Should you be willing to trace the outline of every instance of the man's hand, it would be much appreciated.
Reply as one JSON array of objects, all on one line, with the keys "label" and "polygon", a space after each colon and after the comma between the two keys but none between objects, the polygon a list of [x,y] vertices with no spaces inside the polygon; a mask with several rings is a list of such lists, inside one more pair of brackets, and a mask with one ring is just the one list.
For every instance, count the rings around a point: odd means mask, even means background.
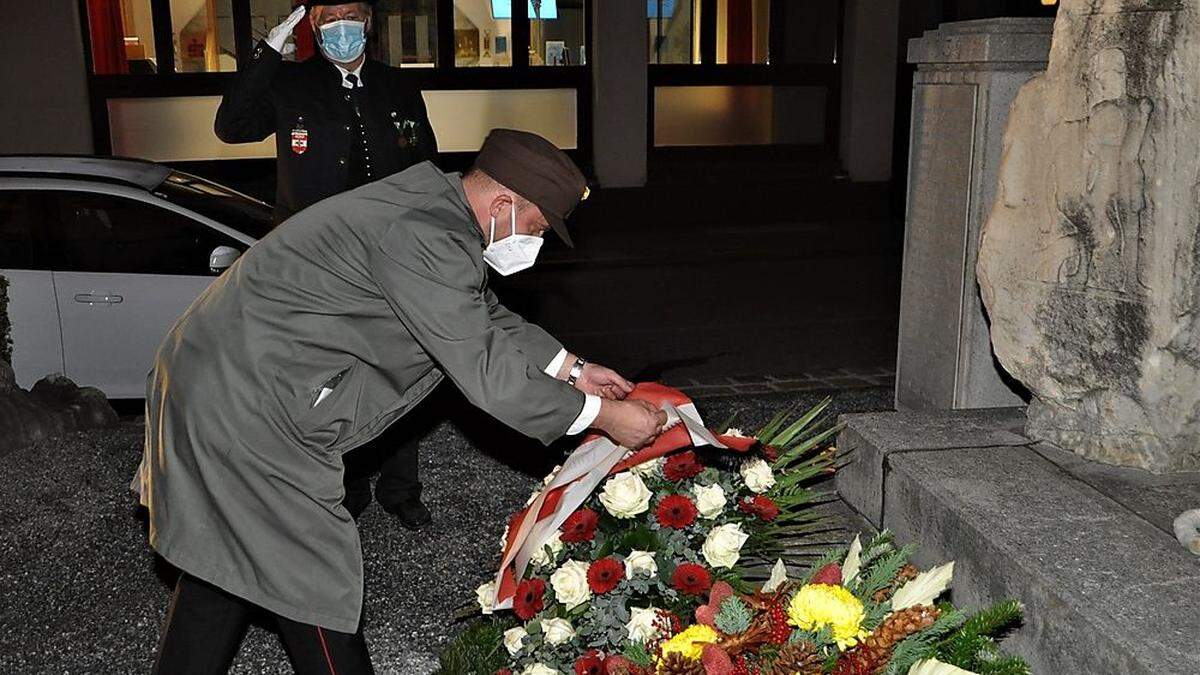
[{"label": "man's hand", "polygon": [[600,411],[593,426],[603,431],[617,444],[628,449],[638,449],[654,440],[662,431],[667,419],[666,413],[645,401],[624,401],[604,399]]},{"label": "man's hand", "polygon": [[605,399],[614,400],[624,399],[629,393],[633,391],[634,385],[611,369],[592,363],[587,363],[583,368],[580,376],[575,383],[576,388],[585,393],[595,395]]},{"label": "man's hand", "polygon": [[285,55],[295,51],[295,45],[286,44],[295,27],[305,15],[306,7],[302,5],[294,10],[285,20],[270,31],[266,38],[267,44],[278,53]]}]

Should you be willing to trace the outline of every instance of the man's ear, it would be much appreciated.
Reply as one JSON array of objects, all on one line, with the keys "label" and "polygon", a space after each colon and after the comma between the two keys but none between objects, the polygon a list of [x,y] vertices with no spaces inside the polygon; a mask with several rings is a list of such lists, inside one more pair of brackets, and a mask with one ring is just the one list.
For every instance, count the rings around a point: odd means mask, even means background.
[{"label": "man's ear", "polygon": [[513,200],[510,195],[503,193],[499,193],[494,197],[489,206],[489,214],[491,217],[499,219],[506,205],[511,207]]}]

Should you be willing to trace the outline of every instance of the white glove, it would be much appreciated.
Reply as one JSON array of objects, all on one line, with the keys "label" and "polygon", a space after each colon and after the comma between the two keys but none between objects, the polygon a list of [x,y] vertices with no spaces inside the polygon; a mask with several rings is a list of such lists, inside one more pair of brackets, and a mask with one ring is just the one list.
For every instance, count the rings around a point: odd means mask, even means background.
[{"label": "white glove", "polygon": [[306,7],[301,5],[294,10],[285,20],[270,31],[266,38],[267,45],[282,55],[290,54],[295,51],[295,45],[286,43],[289,37],[306,12]]}]

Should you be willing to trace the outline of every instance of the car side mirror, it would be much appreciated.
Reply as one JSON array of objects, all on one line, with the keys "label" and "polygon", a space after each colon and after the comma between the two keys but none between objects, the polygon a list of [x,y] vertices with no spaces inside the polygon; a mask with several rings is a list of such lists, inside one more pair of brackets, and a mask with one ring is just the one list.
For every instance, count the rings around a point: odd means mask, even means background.
[{"label": "car side mirror", "polygon": [[212,272],[217,273],[224,271],[234,264],[241,254],[241,252],[233,247],[221,245],[214,248],[209,257],[209,267]]}]

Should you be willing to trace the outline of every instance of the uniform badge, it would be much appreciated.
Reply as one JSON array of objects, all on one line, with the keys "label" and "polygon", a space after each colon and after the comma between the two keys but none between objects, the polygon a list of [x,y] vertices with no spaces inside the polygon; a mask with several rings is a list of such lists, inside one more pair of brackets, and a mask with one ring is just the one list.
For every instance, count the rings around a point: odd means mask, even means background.
[{"label": "uniform badge", "polygon": [[399,120],[394,110],[391,114],[392,118],[392,122],[398,134],[398,145],[402,148],[407,148],[416,146],[418,142],[418,122],[408,119]]},{"label": "uniform badge", "polygon": [[296,127],[291,132],[291,149],[296,154],[303,154],[308,148],[308,130],[302,127]]}]

